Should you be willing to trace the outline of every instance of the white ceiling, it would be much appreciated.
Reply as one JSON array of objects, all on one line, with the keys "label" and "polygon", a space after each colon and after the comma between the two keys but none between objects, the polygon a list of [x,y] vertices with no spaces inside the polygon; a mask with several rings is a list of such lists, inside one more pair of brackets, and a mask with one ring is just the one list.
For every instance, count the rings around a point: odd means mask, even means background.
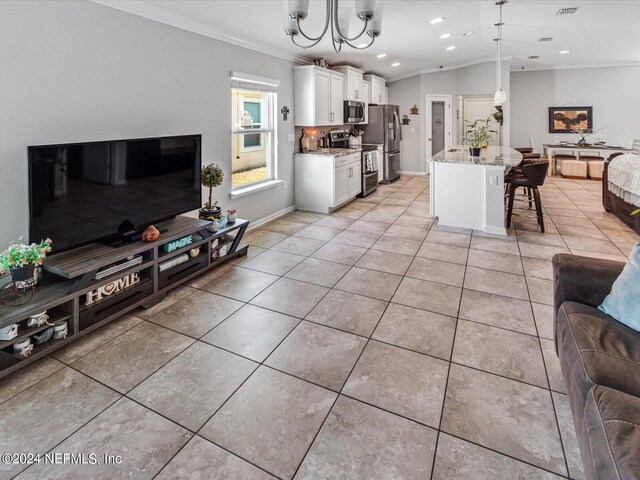
[{"label": "white ceiling", "polygon": [[[308,50],[297,48],[284,33],[288,1],[281,0],[94,0],[100,3],[164,23],[236,43],[282,57],[300,61],[324,56],[331,64],[349,64],[391,79],[440,68],[448,69],[495,58],[495,43],[498,8],[492,0],[385,0],[381,35],[370,49],[359,51],[346,47],[337,55],[333,50],[328,35],[316,46]],[[504,6],[503,57],[512,57],[512,69],[539,69],[578,66],[631,64],[640,63],[640,1],[634,0],[511,0]],[[301,25],[308,35],[318,35],[324,24],[325,0],[311,0],[309,16]],[[562,7],[580,7],[575,14],[560,16],[555,13]],[[362,24],[353,13],[350,33],[360,30]],[[355,9],[354,0],[340,0],[340,5]],[[434,26],[428,22],[435,17],[445,17],[445,21]],[[537,41],[541,37],[554,37],[553,41],[544,44]],[[539,55],[539,60],[527,60],[530,55]],[[452,33],[449,39],[438,38],[445,33]],[[383,60],[376,57],[380,53],[388,54]],[[456,45],[456,50],[445,51],[450,45]],[[462,37],[463,32],[474,31],[470,36]],[[570,50],[570,54],[560,55],[560,50]],[[400,62],[399,66],[391,67],[393,62]]]}]

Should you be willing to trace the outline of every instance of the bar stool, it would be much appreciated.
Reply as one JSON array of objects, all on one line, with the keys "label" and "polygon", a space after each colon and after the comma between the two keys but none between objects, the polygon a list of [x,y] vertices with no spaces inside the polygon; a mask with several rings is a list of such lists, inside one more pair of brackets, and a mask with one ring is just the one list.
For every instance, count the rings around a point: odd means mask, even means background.
[{"label": "bar stool", "polygon": [[506,176],[504,181],[508,183],[508,198],[507,219],[506,226],[510,229],[515,198],[517,189],[521,187],[525,189],[527,199],[530,209],[532,205],[531,196],[532,193],[535,205],[537,220],[543,234],[545,231],[542,207],[540,195],[538,187],[544,184],[549,166],[549,161],[539,162],[524,164],[521,169],[522,174],[516,173]]}]

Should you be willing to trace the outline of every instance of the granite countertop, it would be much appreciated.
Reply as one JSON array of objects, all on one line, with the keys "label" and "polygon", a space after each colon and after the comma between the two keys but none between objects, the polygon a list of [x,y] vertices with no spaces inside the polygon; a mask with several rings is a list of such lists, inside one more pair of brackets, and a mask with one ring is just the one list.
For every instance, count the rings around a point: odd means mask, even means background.
[{"label": "granite countertop", "polygon": [[478,157],[471,157],[469,151],[469,147],[464,145],[456,145],[449,149],[442,151],[431,157],[432,161],[444,163],[469,164],[512,167],[520,164],[523,158],[522,154],[514,149],[501,146],[489,146],[481,150],[481,155]]},{"label": "granite countertop", "polygon": [[298,155],[321,156],[333,157],[337,157],[351,154],[356,153],[360,153],[362,149],[360,148],[327,148],[323,149],[319,149],[314,151],[310,151],[306,153],[300,152],[295,154]]}]

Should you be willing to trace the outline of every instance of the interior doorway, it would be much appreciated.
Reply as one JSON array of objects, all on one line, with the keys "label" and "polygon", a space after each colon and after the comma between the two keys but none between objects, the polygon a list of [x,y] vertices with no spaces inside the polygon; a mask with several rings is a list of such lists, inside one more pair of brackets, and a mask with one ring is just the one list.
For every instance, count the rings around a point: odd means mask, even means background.
[{"label": "interior doorway", "polygon": [[[466,123],[475,121],[476,119],[480,119],[484,120],[493,115],[495,111],[493,94],[485,95],[466,95],[458,96],[458,120],[457,124],[458,130],[458,136],[462,139],[466,130]],[[493,139],[489,143],[489,145],[501,145],[501,129],[499,124],[492,118],[490,125],[490,130],[496,130],[497,133],[492,134]]]},{"label": "interior doorway", "polygon": [[426,154],[428,159],[440,151],[451,148],[452,144],[452,96],[439,94],[427,94],[425,106],[426,118]]}]

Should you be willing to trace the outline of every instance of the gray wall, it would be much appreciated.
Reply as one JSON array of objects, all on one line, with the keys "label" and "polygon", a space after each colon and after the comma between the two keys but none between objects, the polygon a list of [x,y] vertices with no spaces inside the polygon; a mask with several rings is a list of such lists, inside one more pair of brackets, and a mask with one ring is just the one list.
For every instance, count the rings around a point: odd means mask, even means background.
[{"label": "gray wall", "polygon": [[554,106],[593,106],[594,130],[604,129],[595,135],[613,145],[630,146],[634,138],[640,138],[640,116],[637,111],[640,104],[640,66],[593,68],[535,71],[516,71],[511,73],[512,102],[511,109],[512,118],[511,143],[515,146],[529,146],[529,136],[533,137],[537,152],[542,150],[542,143],[551,143],[555,137],[573,141],[579,138],[574,134],[551,134],[548,130],[548,108]]},{"label": "gray wall", "polygon": [[[412,171],[416,172],[421,171],[421,162],[420,151],[423,113],[423,107],[424,99],[421,103],[420,86],[420,76],[415,76],[400,80],[391,84],[389,92],[389,103],[400,106],[400,116],[407,115],[411,123],[407,126],[402,126],[401,154],[401,167],[403,171]],[[415,103],[419,109],[419,115],[410,115],[410,109]]]},{"label": "gray wall", "polygon": [[3,207],[0,213],[0,248],[28,231],[27,145],[197,133],[203,134],[203,163],[219,163],[225,170],[225,183],[214,192],[223,209],[236,208],[240,217],[257,220],[293,205],[293,143],[287,140],[288,134],[294,132],[292,114],[285,123],[279,114],[278,135],[279,177],[286,181],[287,189],[278,187],[234,200],[229,200],[231,152],[230,126],[231,104],[229,74],[233,70],[280,79],[277,109],[286,104],[293,111],[293,66],[290,62],[157,23],[103,6],[83,1],[1,1],[0,6],[0,61],[3,81],[0,90],[0,190],[3,196]]},{"label": "gray wall", "polygon": [[[411,121],[410,127],[415,127],[415,134],[407,134],[408,127],[403,127],[403,135],[401,169],[405,171],[427,172],[426,151],[426,127],[424,123],[427,94],[444,94],[452,96],[452,109],[457,108],[456,95],[487,94],[494,95],[496,88],[496,67],[495,62],[487,62],[454,70],[444,70],[440,72],[422,74],[388,83],[390,90],[390,103],[401,105],[401,115],[408,114],[408,108],[416,103],[420,110],[420,115],[416,116],[410,115]],[[509,62],[502,62],[502,87],[510,97],[509,74]],[[503,128],[503,138],[509,139],[509,103],[504,107],[505,117]],[[453,136],[453,144],[458,143],[457,119],[455,113],[452,118]]]}]

